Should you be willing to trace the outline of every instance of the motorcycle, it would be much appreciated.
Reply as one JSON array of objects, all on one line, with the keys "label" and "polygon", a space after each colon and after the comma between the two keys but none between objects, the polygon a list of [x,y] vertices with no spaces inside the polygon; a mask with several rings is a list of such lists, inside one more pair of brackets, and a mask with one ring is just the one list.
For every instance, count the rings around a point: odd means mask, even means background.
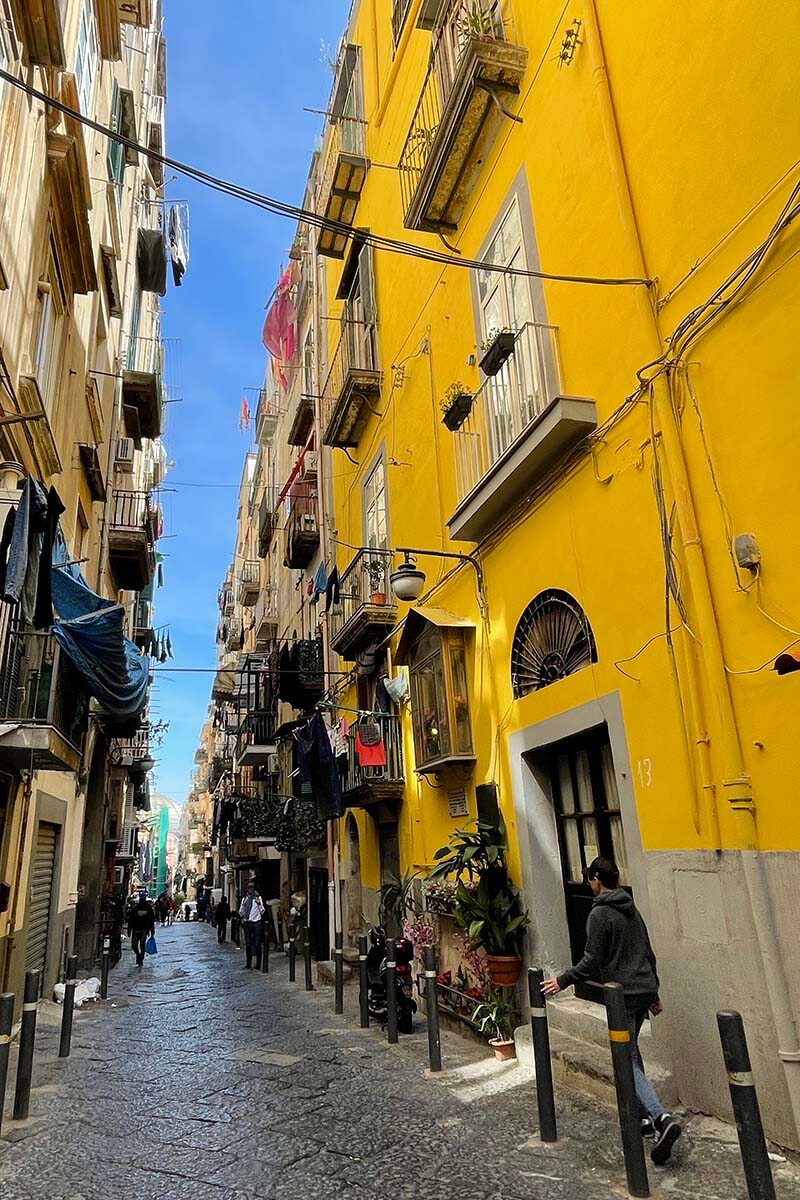
[{"label": "motorcycle", "polygon": [[[367,958],[368,992],[368,1006],[370,1018],[385,1025],[388,1018],[387,995],[387,939],[385,930],[379,925],[369,930],[370,947]],[[397,1000],[398,1032],[411,1033],[413,1029],[413,1016],[418,1007],[413,997],[413,975],[412,971],[413,945],[408,939],[398,937],[393,940],[396,961],[395,982]]]}]

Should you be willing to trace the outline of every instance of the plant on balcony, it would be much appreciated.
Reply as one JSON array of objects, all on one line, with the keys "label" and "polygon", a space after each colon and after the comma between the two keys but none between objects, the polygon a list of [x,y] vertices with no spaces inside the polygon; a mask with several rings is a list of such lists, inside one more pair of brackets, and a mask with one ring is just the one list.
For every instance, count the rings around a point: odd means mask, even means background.
[{"label": "plant on balcony", "polygon": [[460,11],[458,26],[460,36],[462,40],[475,39],[485,41],[491,41],[496,40],[497,35],[491,15],[485,9],[485,0],[465,0]]},{"label": "plant on balcony", "polygon": [[493,989],[488,998],[476,1007],[472,1018],[480,1033],[487,1037],[498,1061],[508,1061],[516,1057],[513,1035],[514,1022],[517,1014],[514,1005],[501,993]]},{"label": "plant on balcony", "polygon": [[363,566],[368,578],[370,593],[370,603],[374,605],[385,605],[386,601],[386,565],[382,557],[366,557]]},{"label": "plant on balcony", "polygon": [[474,394],[467,389],[462,383],[456,382],[449,387],[441,404],[443,416],[443,422],[448,429],[453,432],[459,429],[469,415],[474,401]]},{"label": "plant on balcony", "polygon": [[480,367],[484,375],[491,377],[496,376],[514,351],[517,335],[512,329],[508,328],[493,329],[481,347]]}]

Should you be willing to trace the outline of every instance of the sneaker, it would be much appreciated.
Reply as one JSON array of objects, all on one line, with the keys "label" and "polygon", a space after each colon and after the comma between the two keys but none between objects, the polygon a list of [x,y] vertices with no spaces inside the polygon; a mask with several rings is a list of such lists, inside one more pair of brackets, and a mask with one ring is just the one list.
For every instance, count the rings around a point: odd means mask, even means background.
[{"label": "sneaker", "polygon": [[654,1139],[656,1136],[656,1131],[654,1123],[651,1118],[647,1117],[648,1118],[641,1118],[641,1134],[644,1139]]},{"label": "sneaker", "polygon": [[656,1140],[651,1152],[651,1160],[656,1165],[664,1165],[669,1158],[672,1148],[683,1132],[681,1127],[670,1114],[664,1114],[656,1123]]}]

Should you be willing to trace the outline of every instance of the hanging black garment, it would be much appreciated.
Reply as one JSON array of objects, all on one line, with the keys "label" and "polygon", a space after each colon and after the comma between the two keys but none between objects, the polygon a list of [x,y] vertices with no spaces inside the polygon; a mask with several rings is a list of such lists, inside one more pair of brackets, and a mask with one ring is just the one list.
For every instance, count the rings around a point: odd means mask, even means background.
[{"label": "hanging black garment", "polygon": [[301,779],[311,785],[318,815],[321,820],[329,820],[343,815],[343,806],[340,779],[326,727],[321,715],[317,713],[297,732],[298,757]]},{"label": "hanging black garment", "polygon": [[325,611],[328,612],[333,605],[338,605],[340,601],[340,582],[338,569],[335,565],[328,579],[326,589],[326,598]]},{"label": "hanging black garment", "polygon": [[170,254],[173,273],[173,279],[175,286],[181,286],[183,276],[186,271],[188,257],[186,243],[186,236],[183,226],[182,214],[178,205],[174,205],[170,208],[168,225]]},{"label": "hanging black garment", "polygon": [[279,665],[278,692],[278,698],[282,701],[289,703],[292,702],[291,682],[292,678],[291,671],[291,657],[288,644],[285,643],[280,652]]},{"label": "hanging black garment", "polygon": [[161,230],[149,230],[140,228],[138,232],[137,245],[137,267],[139,286],[142,291],[153,292],[163,297],[166,293],[167,271],[163,234]]},{"label": "hanging black garment", "polygon": [[66,510],[55,488],[50,486],[47,496],[46,522],[42,542],[34,618],[34,627],[38,630],[49,629],[53,623],[52,582],[52,567],[53,549],[60,517]]},{"label": "hanging black garment", "polygon": [[2,533],[2,538],[0,541],[0,596],[5,596],[6,574],[6,570],[9,550],[13,536],[14,528],[16,517],[16,507],[10,507],[7,514]]}]

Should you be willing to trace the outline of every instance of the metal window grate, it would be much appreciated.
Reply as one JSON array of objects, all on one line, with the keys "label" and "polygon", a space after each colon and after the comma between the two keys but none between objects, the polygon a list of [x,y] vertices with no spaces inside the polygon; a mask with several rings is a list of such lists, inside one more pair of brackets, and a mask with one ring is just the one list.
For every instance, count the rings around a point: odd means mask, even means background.
[{"label": "metal window grate", "polygon": [[591,626],[581,606],[567,593],[554,588],[540,593],[525,609],[517,626],[511,651],[511,673],[514,698],[518,699],[568,676],[597,661],[597,649]]}]

